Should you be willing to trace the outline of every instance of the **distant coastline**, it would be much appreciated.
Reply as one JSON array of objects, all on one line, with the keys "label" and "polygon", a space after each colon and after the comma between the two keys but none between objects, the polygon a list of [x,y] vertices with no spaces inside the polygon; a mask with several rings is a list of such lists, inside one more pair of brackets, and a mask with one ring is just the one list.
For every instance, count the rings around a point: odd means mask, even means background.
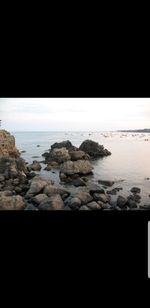
[{"label": "distant coastline", "polygon": [[126,130],[118,130],[118,132],[131,132],[135,133],[133,132],[142,133],[150,133],[150,128],[148,129],[136,129],[132,130],[134,129]]}]

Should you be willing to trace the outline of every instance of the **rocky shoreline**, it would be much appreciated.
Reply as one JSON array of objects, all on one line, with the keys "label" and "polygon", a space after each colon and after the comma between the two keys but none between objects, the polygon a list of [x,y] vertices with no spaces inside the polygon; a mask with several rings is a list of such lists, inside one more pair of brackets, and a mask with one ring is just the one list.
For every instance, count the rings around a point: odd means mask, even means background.
[{"label": "rocky shoreline", "polygon": [[114,187],[115,181],[108,181],[101,179],[96,183],[92,182],[91,177],[93,173],[92,161],[112,154],[101,145],[91,140],[85,140],[78,148],[71,144],[69,140],[53,144],[48,152],[43,153],[43,162],[46,166],[45,171],[58,170],[60,182],[57,186],[53,180],[47,180],[43,178],[35,173],[41,170],[41,165],[39,161],[34,160],[30,165],[21,158],[21,153],[15,148],[15,138],[5,131],[0,130],[0,210],[105,210],[146,210],[150,209],[150,205],[139,204],[141,197],[139,187],[132,187],[130,195],[126,197],[121,195],[122,187]]}]

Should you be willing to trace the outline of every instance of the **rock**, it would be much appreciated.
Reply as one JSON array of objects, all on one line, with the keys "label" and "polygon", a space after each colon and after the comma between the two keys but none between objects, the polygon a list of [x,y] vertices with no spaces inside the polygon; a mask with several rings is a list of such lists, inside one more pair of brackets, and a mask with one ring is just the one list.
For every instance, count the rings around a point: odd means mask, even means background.
[{"label": "rock", "polygon": [[104,193],[94,193],[93,196],[94,201],[100,201],[104,203],[106,203],[110,202],[110,196]]},{"label": "rock", "polygon": [[37,175],[35,172],[30,172],[28,176],[29,179],[31,179]]},{"label": "rock", "polygon": [[72,161],[75,161],[84,159],[85,160],[90,158],[89,155],[84,152],[80,150],[76,151],[78,150],[74,151],[69,151],[70,156]]},{"label": "rock", "polygon": [[54,195],[55,194],[59,194],[63,197],[64,195],[68,196],[70,193],[66,190],[60,187],[58,187],[54,185],[49,185],[45,186],[43,193],[47,195],[48,196]]},{"label": "rock", "polygon": [[118,192],[124,188],[118,187],[115,188],[109,191],[107,189],[107,194],[116,195],[117,193]]},{"label": "rock", "polygon": [[101,206],[101,209],[105,210],[109,210],[114,208],[108,203],[105,203],[104,205],[104,202]]},{"label": "rock", "polygon": [[46,186],[48,185],[47,181],[39,177],[40,178],[34,177],[31,183],[30,188],[27,193],[27,196],[31,196],[41,193],[45,187]]},{"label": "rock", "polygon": [[117,207],[118,205],[121,209],[124,208],[127,203],[128,200],[122,196],[118,196],[117,201]]},{"label": "rock", "polygon": [[33,161],[33,163],[27,166],[27,168],[30,172],[32,170],[36,171],[40,171],[41,170],[41,166],[39,162],[37,161]]},{"label": "rock", "polygon": [[68,150],[75,150],[76,149],[69,140],[68,140],[58,143],[57,142],[52,145],[51,146],[51,150],[55,149],[55,148],[59,149],[62,148],[66,148]]},{"label": "rock", "polygon": [[26,153],[26,151],[24,150],[22,150],[21,153]]},{"label": "rock", "polygon": [[48,196],[47,195],[43,193],[44,194],[39,194],[33,197],[32,200],[32,201],[38,205],[43,202],[46,202],[48,200]]},{"label": "rock", "polygon": [[0,193],[0,197],[5,196],[12,196],[12,191],[8,190],[6,190],[1,192]]},{"label": "rock", "polygon": [[128,201],[130,200],[134,201],[138,203],[140,202],[141,196],[137,194],[134,193],[133,195],[130,195],[127,197]]},{"label": "rock", "polygon": [[99,145],[98,143],[91,140],[86,140],[80,145],[79,149],[83,151],[89,155],[90,155],[91,158],[96,158],[106,156],[111,154],[111,152],[109,152],[106,148],[105,150],[103,145]]},{"label": "rock", "polygon": [[130,199],[130,201],[129,199],[127,204],[129,208],[137,208],[137,205],[135,201]]},{"label": "rock", "polygon": [[19,158],[20,156],[20,154],[15,145],[15,140],[14,136],[10,134],[10,133],[5,130],[0,130],[0,157],[6,157],[15,158]]},{"label": "rock", "polygon": [[17,186],[18,184],[19,186],[20,180],[17,178],[13,180],[13,185]]},{"label": "rock", "polygon": [[38,206],[39,210],[63,210],[64,208],[64,204],[62,199],[60,195],[58,194],[54,194],[56,195],[52,195],[49,199],[48,197],[48,201],[40,203],[39,208]]},{"label": "rock", "polygon": [[77,197],[73,197],[72,199],[71,197],[68,203],[68,206],[72,209],[74,210],[79,208],[81,205],[81,200]]},{"label": "rock", "polygon": [[22,188],[20,187],[15,187],[15,191],[18,195],[19,194],[22,192]]},{"label": "rock", "polygon": [[90,208],[84,205],[80,207],[79,210],[90,210]]},{"label": "rock", "polygon": [[87,188],[89,191],[89,193],[93,195],[95,193],[105,193],[104,189],[98,185],[96,184],[89,184],[88,183]]},{"label": "rock", "polygon": [[68,161],[62,164],[60,169],[60,173],[63,173],[67,175],[81,174],[86,175],[84,174],[89,174],[91,173],[93,168],[89,161],[85,160],[80,160],[76,161],[73,161],[75,162],[69,161]]},{"label": "rock", "polygon": [[98,180],[98,183],[102,184],[106,186],[113,186],[115,182],[113,181],[106,180],[108,181],[104,180]]},{"label": "rock", "polygon": [[150,180],[150,178],[145,178],[145,180]]},{"label": "rock", "polygon": [[51,164],[48,164],[44,169],[44,170],[49,171],[53,168],[52,167]]},{"label": "rock", "polygon": [[4,176],[5,179],[9,179],[18,177],[22,177],[22,175],[23,173],[26,178],[26,176],[28,173],[25,163],[25,161],[21,158],[16,158],[4,157],[0,157],[0,174]]},{"label": "rock", "polygon": [[64,209],[64,210],[68,211],[69,209],[71,212],[71,208],[69,206],[65,206]]},{"label": "rock", "polygon": [[47,161],[52,162],[50,161],[54,161],[58,163],[59,164],[60,164],[66,161],[70,160],[70,156],[67,149],[65,148],[58,148],[60,149],[55,148],[54,149],[50,151],[48,158],[47,156]]},{"label": "rock", "polygon": [[150,204],[148,205],[140,205],[140,208],[146,210],[150,210]]},{"label": "rock", "polygon": [[39,158],[41,156],[32,156],[32,158]]},{"label": "rock", "polygon": [[14,196],[7,196],[4,194],[0,194],[0,210],[23,210],[25,207],[25,203],[22,197],[18,195]]},{"label": "rock", "polygon": [[97,202],[93,201],[89,203],[88,202],[87,207],[90,208],[92,210],[97,210],[101,209],[101,207]]},{"label": "rock", "polygon": [[83,203],[83,205],[88,203],[92,201],[93,199],[93,197],[88,193],[86,192],[82,192],[82,191],[78,193],[74,196],[77,197],[79,200],[80,198],[81,204],[82,205]]},{"label": "rock", "polygon": [[0,175],[0,183],[5,181],[5,177],[2,175]]},{"label": "rock", "polygon": [[37,147],[40,147],[40,145],[37,145]]},{"label": "rock", "polygon": [[78,178],[76,180],[75,178],[72,182],[72,186],[73,185],[76,187],[82,186],[86,186],[85,182],[82,180],[84,179]]},{"label": "rock", "polygon": [[141,189],[137,187],[133,187],[130,191],[133,193],[140,193]]},{"label": "rock", "polygon": [[39,210],[32,204],[28,204],[25,209],[26,210],[37,210],[35,211]]}]

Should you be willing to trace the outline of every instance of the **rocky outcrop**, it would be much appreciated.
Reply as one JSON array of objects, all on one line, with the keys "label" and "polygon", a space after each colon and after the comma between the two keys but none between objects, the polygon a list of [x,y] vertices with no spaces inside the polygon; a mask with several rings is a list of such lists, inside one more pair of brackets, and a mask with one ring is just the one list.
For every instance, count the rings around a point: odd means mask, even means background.
[{"label": "rocky outcrop", "polygon": [[95,158],[111,155],[111,151],[110,153],[106,148],[105,150],[103,145],[99,145],[98,143],[91,140],[86,140],[80,145],[79,149],[83,151],[89,155],[90,155],[91,158]]},{"label": "rocky outcrop", "polygon": [[0,130],[0,157],[9,157],[16,158],[20,157],[20,154],[15,145],[15,140],[14,136],[10,134],[10,133],[5,130]]},{"label": "rocky outcrop", "polygon": [[64,148],[55,148],[51,150],[48,157],[47,158],[47,162],[55,162],[59,164],[60,164],[71,159],[71,158],[67,149],[63,147]]},{"label": "rocky outcrop", "polygon": [[28,165],[27,164],[27,168],[30,172],[31,170],[36,171],[40,171],[41,170],[41,166],[39,162],[35,160],[34,160],[32,164]]},{"label": "rocky outcrop", "polygon": [[7,157],[3,156],[5,157],[0,157],[0,174],[2,174],[6,179],[15,178],[20,177],[18,178],[26,177],[26,176],[28,173],[25,163],[25,161],[21,158],[16,158],[18,159]]}]

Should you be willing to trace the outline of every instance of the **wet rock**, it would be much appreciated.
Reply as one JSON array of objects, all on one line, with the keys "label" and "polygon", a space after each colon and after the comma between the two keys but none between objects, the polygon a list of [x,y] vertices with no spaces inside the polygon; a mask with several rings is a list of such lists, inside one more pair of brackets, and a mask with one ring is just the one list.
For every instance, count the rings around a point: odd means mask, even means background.
[{"label": "wet rock", "polygon": [[58,143],[57,142],[55,143],[51,146],[51,150],[55,149],[55,148],[59,149],[62,148],[66,148],[68,150],[75,150],[76,149],[69,140],[65,140],[67,141],[63,141]]},{"label": "wet rock", "polygon": [[117,206],[119,206],[122,210],[126,205],[128,200],[126,200],[128,199],[122,196],[118,196],[117,201]]},{"label": "wet rock", "polygon": [[104,203],[110,202],[110,196],[104,193],[94,193],[93,195],[94,201],[100,201]]},{"label": "wet rock", "polygon": [[72,182],[72,186],[73,185],[76,187],[82,186],[86,186],[86,185],[83,179],[79,178],[76,178],[78,179],[74,179]]},{"label": "wet rock", "polygon": [[37,175],[35,172],[30,172],[28,176],[29,179],[31,179]]},{"label": "wet rock", "polygon": [[89,203],[88,202],[87,207],[90,208],[92,210],[100,210],[101,208],[101,207],[97,202],[93,201]]},{"label": "wet rock", "polygon": [[133,187],[131,190],[132,193],[140,193],[141,189],[137,187]]},{"label": "wet rock", "polygon": [[32,158],[39,158],[41,156],[32,156]]},{"label": "wet rock", "polygon": [[64,195],[67,196],[70,194],[68,191],[60,187],[58,187],[54,185],[49,185],[45,186],[43,193],[47,195],[48,196],[54,195],[55,194],[59,194],[63,197]]},{"label": "wet rock", "polygon": [[40,145],[37,145],[37,147],[40,147]]},{"label": "wet rock", "polygon": [[123,189],[122,187],[117,187],[109,191],[107,189],[107,194],[114,195],[118,194],[116,193]]},{"label": "wet rock", "polygon": [[89,155],[84,152],[84,151],[79,150],[77,151],[69,151],[70,156],[72,161],[83,160],[81,159],[87,160],[85,159],[90,159]]},{"label": "wet rock", "polygon": [[4,194],[1,193],[0,196],[0,210],[23,210],[25,207],[25,203],[22,197],[18,195],[14,196],[8,196]]},{"label": "wet rock", "polygon": [[85,205],[82,206],[78,209],[82,211],[83,210],[92,210],[90,208]]},{"label": "wet rock", "polygon": [[40,203],[39,207],[38,205],[39,210],[63,210],[64,208],[64,203],[60,195],[58,194],[54,194],[56,195],[53,195],[45,202]]},{"label": "wet rock", "polygon": [[106,156],[111,154],[111,152],[109,152],[106,148],[105,150],[103,145],[99,145],[98,143],[91,140],[86,140],[80,145],[79,149],[83,151],[89,155],[91,156],[89,157],[96,158]]},{"label": "wet rock", "polygon": [[89,174],[91,173],[93,168],[89,161],[85,160],[79,160],[77,161],[73,161],[75,162],[69,161],[68,161],[62,164],[60,169],[60,173],[64,173],[66,175],[83,174],[84,175]]},{"label": "wet rock", "polygon": [[104,203],[101,205],[101,209],[106,210],[110,210],[114,208],[108,203]]},{"label": "wet rock", "polygon": [[48,196],[47,195],[43,193],[44,194],[39,194],[32,198],[32,201],[38,205],[43,202],[46,202],[48,200]]},{"label": "wet rock", "polygon": [[42,167],[41,166],[39,162],[37,161],[33,161],[33,163],[27,166],[27,168],[30,172],[32,170],[36,171],[40,171]]},{"label": "wet rock", "polygon": [[148,205],[140,205],[140,208],[144,210],[150,210],[150,204]]},{"label": "wet rock", "polygon": [[145,178],[145,180],[150,180],[150,178]]},{"label": "wet rock", "polygon": [[104,180],[98,180],[98,183],[102,184],[106,186],[113,186],[115,182],[113,181],[106,180],[108,181]]},{"label": "wet rock", "polygon": [[26,151],[24,150],[22,150],[21,153],[26,153]]},{"label": "wet rock", "polygon": [[64,209],[66,211],[70,210],[71,212],[71,208],[69,206],[65,206]]},{"label": "wet rock", "polygon": [[89,193],[85,192],[82,192],[82,191],[78,193],[74,196],[77,197],[79,200],[80,198],[81,204],[82,205],[86,204],[92,201],[93,199],[93,198]]}]

